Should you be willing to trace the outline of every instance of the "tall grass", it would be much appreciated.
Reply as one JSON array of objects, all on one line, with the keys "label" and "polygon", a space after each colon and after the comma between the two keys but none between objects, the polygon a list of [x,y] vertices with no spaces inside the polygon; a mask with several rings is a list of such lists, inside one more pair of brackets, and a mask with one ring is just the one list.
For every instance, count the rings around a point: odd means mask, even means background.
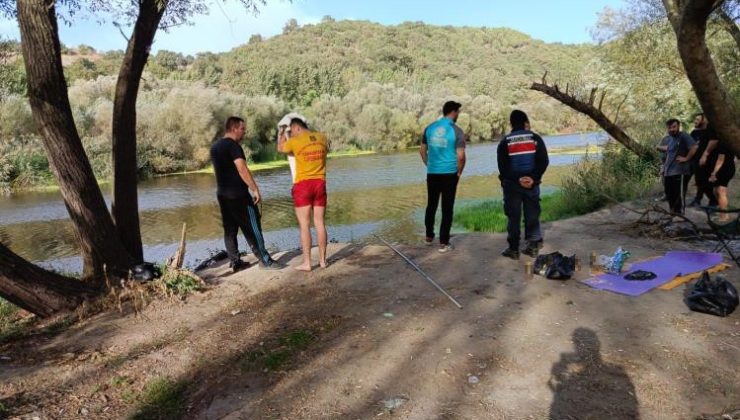
[{"label": "tall grass", "polygon": [[[490,200],[476,205],[464,207],[455,213],[455,223],[469,231],[482,232],[505,232],[507,227],[507,219],[504,213],[503,204],[501,200]],[[581,214],[574,211],[570,207],[567,199],[562,191],[557,192],[547,195],[541,197],[541,210],[540,220],[544,222],[563,219],[575,216]]]},{"label": "tall grass", "polygon": [[[541,197],[541,213],[540,220],[544,222],[563,219],[591,212],[611,203],[631,200],[644,195],[654,188],[658,180],[658,168],[656,162],[638,157],[619,145],[607,145],[600,159],[587,157],[574,166],[571,172],[563,177],[561,190]],[[507,221],[501,200],[490,200],[482,203],[461,208],[455,213],[455,224],[469,231],[484,232],[506,232]]]}]

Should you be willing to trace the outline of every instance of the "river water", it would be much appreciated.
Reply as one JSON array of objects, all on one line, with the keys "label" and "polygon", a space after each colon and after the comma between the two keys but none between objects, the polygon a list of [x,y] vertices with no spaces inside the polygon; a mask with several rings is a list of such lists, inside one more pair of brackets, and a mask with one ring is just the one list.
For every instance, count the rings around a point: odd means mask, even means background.
[{"label": "river water", "polygon": [[[327,168],[327,186],[329,198],[327,209],[327,226],[330,240],[342,242],[362,241],[374,233],[393,241],[411,243],[418,242],[424,233],[422,212],[426,202],[425,170],[417,151],[400,153],[368,155],[330,159]],[[215,197],[215,177],[211,174],[189,174],[150,179],[139,183],[139,203],[145,259],[149,261],[163,261],[175,251],[183,223],[187,223],[187,242],[186,265],[193,266],[213,252],[224,248],[218,207]],[[0,198],[0,241],[28,260],[65,272],[79,272],[81,266],[72,226],[59,193],[55,192],[22,192]],[[298,248],[298,233],[290,195],[291,181],[287,167],[253,173],[263,195],[262,222],[266,245],[272,250],[287,250]],[[456,208],[500,196],[500,186],[495,175],[497,171],[495,142],[468,146],[466,168],[458,190]],[[607,137],[602,133],[582,134],[544,137],[550,153],[551,166],[543,182],[546,191],[556,189],[562,174],[583,157],[584,153],[568,153],[567,150],[605,144]],[[102,185],[102,190],[109,201],[110,185]],[[244,239],[240,236],[240,250],[249,250]]]}]

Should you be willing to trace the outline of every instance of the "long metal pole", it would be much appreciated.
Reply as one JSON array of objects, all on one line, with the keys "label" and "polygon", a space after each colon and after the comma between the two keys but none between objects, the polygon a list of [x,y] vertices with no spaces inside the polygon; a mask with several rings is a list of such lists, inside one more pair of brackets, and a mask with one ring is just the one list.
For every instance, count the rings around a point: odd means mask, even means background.
[{"label": "long metal pole", "polygon": [[454,303],[460,310],[464,307],[458,302],[450,295],[438,284],[428,275],[416,264],[405,255],[396,248],[377,235],[373,235],[405,260],[409,264],[418,271],[421,275]]}]

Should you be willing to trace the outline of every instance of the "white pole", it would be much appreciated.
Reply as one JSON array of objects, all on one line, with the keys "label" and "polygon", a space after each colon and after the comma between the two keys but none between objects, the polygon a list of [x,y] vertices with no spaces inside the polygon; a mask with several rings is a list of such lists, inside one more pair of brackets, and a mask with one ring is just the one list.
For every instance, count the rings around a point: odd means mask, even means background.
[{"label": "white pole", "polygon": [[417,265],[411,260],[397,249],[383,239],[377,235],[373,235],[400,256],[408,263],[418,271],[421,275],[441,292],[451,300],[459,309],[463,309],[463,306],[459,303],[428,275]]}]

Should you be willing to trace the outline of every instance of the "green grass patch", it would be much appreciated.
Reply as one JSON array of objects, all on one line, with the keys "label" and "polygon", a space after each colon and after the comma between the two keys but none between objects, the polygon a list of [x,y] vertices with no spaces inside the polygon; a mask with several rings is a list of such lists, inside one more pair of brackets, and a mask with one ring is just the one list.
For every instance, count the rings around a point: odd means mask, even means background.
[{"label": "green grass patch", "polygon": [[317,339],[314,333],[308,330],[294,330],[262,345],[260,349],[247,352],[242,357],[239,362],[240,369],[244,371],[268,369],[274,371],[279,370],[283,370],[289,367],[297,353],[308,348]]},{"label": "green grass patch", "polygon": [[[455,216],[455,224],[464,228],[469,231],[478,232],[506,232],[507,224],[507,219],[504,213],[503,204],[502,200],[489,200],[478,204],[464,207],[456,211]],[[570,207],[563,192],[559,191],[541,197],[541,212],[540,221],[545,222],[559,220],[579,215],[580,214]]]},{"label": "green grass patch", "polygon": [[[541,213],[540,220],[544,222],[559,220],[589,213],[610,204],[634,199],[644,195],[654,188],[658,180],[656,162],[647,158],[641,158],[619,145],[605,146],[601,159],[587,156],[563,174],[560,189],[553,193],[541,196]],[[455,212],[455,224],[469,231],[482,232],[505,232],[507,223],[501,200],[492,200],[461,208]]]},{"label": "green grass patch", "polygon": [[43,328],[42,332],[44,333],[53,334],[58,333],[65,330],[69,327],[74,324],[75,320],[74,316],[67,316],[58,319]]},{"label": "green grass patch", "polygon": [[4,323],[14,321],[20,308],[1,298],[0,299],[0,325],[3,325]]},{"label": "green grass patch", "polygon": [[165,274],[160,279],[164,288],[170,293],[183,297],[201,289],[202,285],[199,281],[192,277],[176,270],[170,270],[165,267]]},{"label": "green grass patch", "polygon": [[28,332],[30,326],[37,320],[33,317],[23,319],[19,318],[20,308],[5,300],[0,297],[0,344],[5,343],[23,336]]},{"label": "green grass patch", "polygon": [[165,378],[159,377],[149,382],[139,397],[140,404],[136,411],[130,418],[134,420],[154,420],[177,419],[182,417],[185,411],[185,395],[187,388],[187,384],[182,381],[175,381]]}]

